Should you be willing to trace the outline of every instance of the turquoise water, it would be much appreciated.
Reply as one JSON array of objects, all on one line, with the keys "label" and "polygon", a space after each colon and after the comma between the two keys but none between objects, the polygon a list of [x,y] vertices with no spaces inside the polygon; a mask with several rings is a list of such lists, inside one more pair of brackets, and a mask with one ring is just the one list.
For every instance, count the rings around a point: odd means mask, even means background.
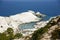
[{"label": "turquoise water", "polygon": [[19,29],[23,29],[21,30],[26,29],[31,29],[35,27],[33,26],[37,23],[36,22],[32,22],[30,23],[20,24],[19,27]]}]

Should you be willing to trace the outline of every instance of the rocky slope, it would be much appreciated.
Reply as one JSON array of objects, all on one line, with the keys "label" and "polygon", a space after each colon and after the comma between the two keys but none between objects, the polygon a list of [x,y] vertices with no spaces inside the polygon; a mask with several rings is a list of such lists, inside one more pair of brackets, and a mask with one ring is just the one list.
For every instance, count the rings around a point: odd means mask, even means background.
[{"label": "rocky slope", "polygon": [[52,20],[51,18],[48,24],[46,26],[39,29],[34,32],[30,40],[60,40],[60,16],[55,16],[57,17],[53,17]]}]

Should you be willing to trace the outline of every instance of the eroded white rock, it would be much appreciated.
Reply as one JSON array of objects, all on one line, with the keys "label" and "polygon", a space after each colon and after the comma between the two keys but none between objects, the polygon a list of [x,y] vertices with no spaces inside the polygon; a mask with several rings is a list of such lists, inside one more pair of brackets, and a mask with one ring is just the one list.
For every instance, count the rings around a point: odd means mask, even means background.
[{"label": "eroded white rock", "polygon": [[[35,15],[33,14],[36,12],[30,11],[26,12],[25,12],[18,14],[7,17],[4,17],[0,16],[0,33],[1,33],[7,30],[7,28],[10,28],[8,27],[13,28],[14,32],[16,32],[18,28],[18,25],[24,23],[26,23],[38,21],[42,18],[39,18]],[[42,14],[41,16],[43,16]]]}]

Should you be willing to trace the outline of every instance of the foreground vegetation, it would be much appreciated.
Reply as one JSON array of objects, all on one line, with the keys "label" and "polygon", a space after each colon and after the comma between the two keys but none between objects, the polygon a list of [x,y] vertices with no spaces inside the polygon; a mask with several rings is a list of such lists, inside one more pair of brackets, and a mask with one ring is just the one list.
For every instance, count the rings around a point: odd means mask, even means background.
[{"label": "foreground vegetation", "polygon": [[[48,31],[48,30],[50,27],[55,25],[59,23],[55,21],[54,22],[54,18],[52,19],[51,20],[49,23],[48,22],[46,26],[39,29],[34,32],[30,40],[40,40],[41,39],[43,34]],[[60,20],[60,19],[59,18],[59,20]]]},{"label": "foreground vegetation", "polygon": [[60,40],[60,29],[57,29],[53,31],[52,34],[51,40],[54,40],[59,39]]},{"label": "foreground vegetation", "polygon": [[8,28],[4,33],[0,33],[0,40],[10,40],[17,39],[22,37],[22,34],[20,33],[16,33],[14,36],[14,32],[12,28]]}]

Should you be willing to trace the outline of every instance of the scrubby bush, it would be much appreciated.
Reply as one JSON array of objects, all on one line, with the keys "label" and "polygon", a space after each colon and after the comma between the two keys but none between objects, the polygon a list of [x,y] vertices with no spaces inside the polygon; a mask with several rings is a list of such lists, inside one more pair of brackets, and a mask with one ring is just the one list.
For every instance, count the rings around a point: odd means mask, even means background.
[{"label": "scrubby bush", "polygon": [[22,35],[21,33],[17,33],[14,37],[19,39],[20,37],[21,39]]},{"label": "scrubby bush", "polygon": [[14,39],[14,33],[13,35],[14,32],[12,28],[8,28],[7,30],[7,34],[9,39],[12,40]]},{"label": "scrubby bush", "polygon": [[22,34],[20,33],[18,33],[14,35],[14,32],[12,28],[8,28],[5,32],[1,33],[0,34],[0,40],[12,40],[16,38],[21,38],[22,36]]},{"label": "scrubby bush", "polygon": [[8,28],[7,31],[8,34],[10,34],[14,32],[12,28]]},{"label": "scrubby bush", "polygon": [[0,34],[0,40],[8,40],[7,36],[5,35],[7,34],[1,33]]},{"label": "scrubby bush", "polygon": [[53,31],[52,34],[51,40],[53,40],[60,39],[60,29],[57,29]]}]

